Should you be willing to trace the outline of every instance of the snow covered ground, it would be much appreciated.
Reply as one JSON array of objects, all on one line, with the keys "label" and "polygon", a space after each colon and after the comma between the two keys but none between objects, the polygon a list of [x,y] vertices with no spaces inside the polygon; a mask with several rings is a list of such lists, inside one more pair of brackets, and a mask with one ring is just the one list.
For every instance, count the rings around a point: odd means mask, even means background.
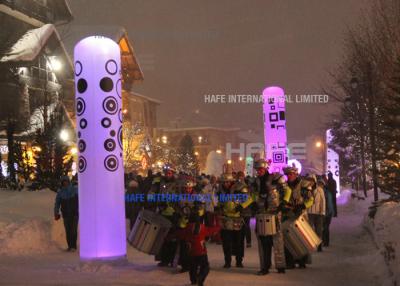
[{"label": "snow covered ground", "polygon": [[[53,203],[55,194],[49,191],[31,192],[22,192],[0,191],[0,285],[189,285],[188,273],[178,274],[172,268],[158,268],[152,257],[128,247],[128,263],[118,265],[80,264],[78,253],[69,253],[62,250],[65,246],[62,221],[53,222]],[[223,262],[222,246],[213,244],[208,246],[211,269],[206,285],[230,286],[241,285],[319,285],[390,285],[389,274],[383,257],[364,225],[364,216],[370,204],[370,198],[365,201],[357,201],[349,198],[349,192],[345,192],[344,197],[340,198],[339,217],[333,220],[332,227],[331,246],[322,252],[313,255],[313,264],[304,270],[297,269],[289,271],[284,275],[274,273],[261,277],[254,275],[258,269],[258,259],[256,243],[253,243],[253,247],[245,250],[244,269],[233,268],[228,270],[222,268]],[[380,229],[385,221],[380,221],[378,212],[375,227]],[[386,236],[384,229],[375,234]],[[389,207],[385,211],[389,213],[395,211]],[[399,237],[399,233],[391,234]],[[400,212],[397,207],[397,217]],[[396,258],[400,257],[396,252]]]},{"label": "snow covered ground", "polygon": [[373,235],[375,242],[384,258],[389,270],[390,276],[387,280],[387,284],[395,281],[400,282],[400,222],[399,224],[400,216],[400,203],[392,202],[387,202],[379,207],[373,220],[367,217],[366,218],[366,225]]}]

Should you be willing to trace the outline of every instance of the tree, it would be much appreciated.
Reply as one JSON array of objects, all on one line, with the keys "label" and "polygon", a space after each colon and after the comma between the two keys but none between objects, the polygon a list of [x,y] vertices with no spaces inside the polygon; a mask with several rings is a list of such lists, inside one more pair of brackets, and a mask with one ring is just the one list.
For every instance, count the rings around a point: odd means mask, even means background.
[{"label": "tree", "polygon": [[195,175],[197,174],[199,168],[198,161],[194,153],[194,146],[193,141],[190,135],[186,134],[181,140],[177,155],[177,169],[181,171],[182,171]]},{"label": "tree", "polygon": [[[347,103],[342,105],[340,114],[331,131],[335,137],[331,147],[340,154],[341,168],[346,171],[341,174],[344,181],[348,179],[348,174],[359,174],[359,166],[366,165],[366,173],[371,174],[376,200],[378,187],[382,190],[393,191],[393,185],[388,177],[392,176],[396,177],[393,164],[388,168],[388,164],[397,158],[398,149],[393,147],[395,142],[391,134],[395,129],[396,123],[395,119],[398,113],[394,94],[398,93],[398,89],[387,88],[393,85],[393,78],[396,71],[396,62],[400,54],[400,30],[396,28],[400,23],[400,5],[398,1],[392,0],[375,0],[368,11],[364,15],[360,24],[347,31],[345,38],[345,47],[343,59],[336,71],[332,73],[334,84],[328,93]],[[352,87],[355,78],[357,83],[356,88]]]},{"label": "tree", "polygon": [[22,142],[18,140],[15,145],[14,154],[17,164],[18,167],[17,172],[18,175],[24,178],[25,182],[26,181],[30,178],[34,171],[33,156],[32,152],[29,152],[27,146],[23,144],[22,143]]},{"label": "tree", "polygon": [[34,158],[36,163],[35,172],[35,180],[43,187],[47,187],[55,191],[57,189],[60,178],[64,175],[67,175],[72,165],[73,160],[71,156],[68,156],[69,149],[67,144],[61,140],[59,134],[63,127],[65,121],[64,114],[62,107],[59,104],[50,115],[44,129],[37,129],[34,144],[38,148]]},{"label": "tree", "polygon": [[381,134],[382,138],[381,143],[381,152],[385,158],[381,162],[379,177],[379,184],[383,192],[390,194],[400,196],[400,128],[399,130],[400,122],[400,56],[396,62],[396,66],[393,77],[389,84],[388,94],[391,94],[385,97],[386,101],[382,109],[382,114],[385,114],[382,121],[382,130]]}]

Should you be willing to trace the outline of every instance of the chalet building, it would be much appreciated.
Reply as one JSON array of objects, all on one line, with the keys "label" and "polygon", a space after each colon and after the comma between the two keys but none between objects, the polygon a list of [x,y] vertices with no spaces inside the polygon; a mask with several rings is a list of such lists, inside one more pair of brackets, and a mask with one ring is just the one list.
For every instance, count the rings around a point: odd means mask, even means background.
[{"label": "chalet building", "polygon": [[51,1],[41,0],[30,1],[18,0],[1,0],[0,5],[0,24],[2,28],[0,36],[0,139],[5,143],[5,129],[12,129],[14,134],[22,137],[35,129],[40,128],[43,123],[37,116],[40,108],[44,119],[48,116],[55,104],[67,95],[66,91],[73,89],[73,71],[71,61],[62,43],[60,35],[54,25],[66,24],[72,20],[72,14],[65,0],[55,0]]},{"label": "chalet building", "polygon": [[[68,119],[63,128],[69,129],[70,133],[74,138],[75,116],[75,106],[73,60],[73,47],[78,41],[87,36],[100,35],[111,38],[118,43],[121,49],[123,102],[124,123],[130,123],[131,128],[136,128],[148,137],[152,139],[156,125],[156,108],[160,102],[143,95],[137,94],[132,91],[133,84],[141,82],[144,78],[132,45],[125,30],[121,28],[92,26],[73,26],[71,22],[73,18],[66,0],[0,0],[0,142],[2,161],[7,157],[7,128],[13,123],[13,133],[22,140],[26,140],[36,129],[43,127],[43,123],[52,112],[57,103],[61,103],[62,108]],[[57,29],[57,26],[68,24],[67,28]]]}]

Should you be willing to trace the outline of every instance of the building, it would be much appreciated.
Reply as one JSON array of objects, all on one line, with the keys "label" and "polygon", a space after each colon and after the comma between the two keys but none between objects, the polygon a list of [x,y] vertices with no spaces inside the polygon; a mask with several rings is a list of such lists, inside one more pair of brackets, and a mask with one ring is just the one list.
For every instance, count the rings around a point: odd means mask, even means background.
[{"label": "building", "polygon": [[[122,77],[122,92],[124,123],[127,128],[136,130],[134,140],[140,140],[153,137],[157,123],[156,109],[160,102],[132,91],[133,85],[141,82],[144,78],[132,44],[125,29],[120,27],[92,26],[75,26],[70,23],[73,18],[66,0],[1,0],[0,5],[0,24],[2,28],[0,35],[0,144],[3,161],[7,159],[7,131],[12,130],[15,137],[26,142],[30,140],[32,134],[39,128],[43,128],[55,106],[60,105],[68,119],[63,128],[69,132],[69,142],[73,145],[75,141],[75,90],[73,66],[73,47],[82,38],[93,35],[101,35],[112,39],[118,43],[121,49]],[[58,25],[69,24],[61,29],[57,29]]]},{"label": "building", "polygon": [[[9,138],[17,137],[21,140],[26,140],[27,136],[38,128],[43,128],[43,123],[52,111],[56,103],[71,95],[69,90],[73,89],[73,73],[72,64],[62,42],[55,25],[66,24],[72,20],[72,14],[65,0],[42,1],[2,0],[0,4],[0,25],[2,29],[0,37],[0,143],[2,150],[2,160],[6,160],[8,155],[7,143]],[[71,121],[65,124],[70,125]]]}]

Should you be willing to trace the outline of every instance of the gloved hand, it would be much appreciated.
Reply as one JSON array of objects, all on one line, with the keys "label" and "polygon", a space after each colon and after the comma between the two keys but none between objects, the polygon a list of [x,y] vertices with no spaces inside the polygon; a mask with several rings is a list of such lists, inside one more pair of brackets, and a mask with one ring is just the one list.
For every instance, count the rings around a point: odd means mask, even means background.
[{"label": "gloved hand", "polygon": [[54,217],[55,220],[57,221],[61,218],[60,214],[55,214]]},{"label": "gloved hand", "polygon": [[237,212],[241,212],[243,209],[242,205],[239,205],[235,207],[235,211]]}]

